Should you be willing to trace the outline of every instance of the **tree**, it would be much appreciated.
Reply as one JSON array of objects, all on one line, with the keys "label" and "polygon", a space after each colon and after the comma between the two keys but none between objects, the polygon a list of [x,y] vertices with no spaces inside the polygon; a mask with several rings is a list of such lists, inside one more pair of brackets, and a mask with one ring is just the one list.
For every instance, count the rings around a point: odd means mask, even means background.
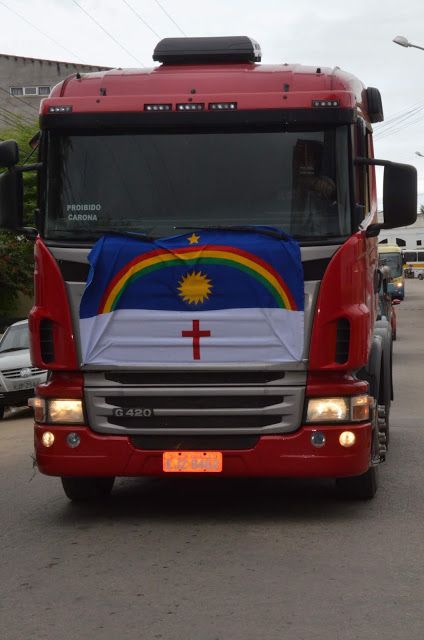
[{"label": "tree", "polygon": [[[33,272],[33,243],[22,235],[17,235],[11,232],[0,230],[0,317],[13,316],[13,310],[19,294],[32,294]],[[29,159],[32,151],[28,143],[37,132],[38,128],[37,124],[28,124],[21,119],[16,117],[16,126],[8,128],[0,129],[0,140],[13,139],[17,141],[21,152],[20,165],[33,161]],[[24,226],[34,226],[34,214],[36,203],[37,178],[34,172],[24,173]]]}]

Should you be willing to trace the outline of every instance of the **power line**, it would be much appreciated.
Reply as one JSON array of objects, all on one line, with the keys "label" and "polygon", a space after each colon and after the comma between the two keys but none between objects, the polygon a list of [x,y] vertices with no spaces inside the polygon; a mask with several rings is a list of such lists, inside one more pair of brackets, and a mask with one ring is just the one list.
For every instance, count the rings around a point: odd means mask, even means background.
[{"label": "power line", "polygon": [[161,38],[161,37],[149,24],[127,1],[128,0],[122,0],[124,3],[137,17],[153,34],[159,38]]},{"label": "power line", "polygon": [[376,126],[376,131],[382,132],[396,125],[400,122],[404,121],[415,115],[424,109],[424,103],[419,103],[409,109],[399,113],[397,116],[394,116],[383,123]]},{"label": "power line", "polygon": [[84,13],[111,39],[123,50],[131,57],[144,67],[145,65],[137,58],[123,45],[109,32],[87,11],[76,1],[78,0],[72,0],[73,3]]},{"label": "power line", "polygon": [[183,36],[187,37],[187,35],[181,28],[177,23],[165,9],[158,0],[155,0],[156,3],[161,9],[165,14],[173,23],[178,29],[182,34]]},{"label": "power line", "polygon": [[17,124],[24,123],[31,126],[35,124],[34,121],[32,121],[26,116],[15,113],[4,107],[0,106],[0,111],[4,113],[2,114],[7,114],[7,117],[11,120],[13,120],[15,125]]},{"label": "power line", "polygon": [[377,131],[375,135],[375,139],[380,139],[396,134],[404,129],[414,125],[419,124],[423,122],[422,111],[421,109],[419,112],[417,112],[397,123],[393,123],[390,128],[388,128],[381,132]]},{"label": "power line", "polygon": [[[38,116],[39,110],[39,109],[31,104],[27,103],[26,101],[21,98],[20,98],[17,96],[13,96],[13,99],[23,103],[26,107],[32,109],[36,111]],[[0,87],[0,91],[7,94],[8,96],[9,98],[11,93],[2,87]]]},{"label": "power line", "polygon": [[393,114],[390,118],[386,119],[381,123],[376,123],[375,128],[379,130],[379,131],[391,126],[400,120],[413,114],[424,107],[424,102],[420,101],[400,111]]},{"label": "power line", "polygon": [[45,37],[64,50],[81,61],[81,58],[71,51],[47,34],[41,30],[29,20],[19,13],[12,9],[2,0],[0,0],[0,4],[10,11],[12,13],[24,21],[30,26]]},{"label": "power line", "polygon": [[376,127],[375,132],[375,139],[381,139],[397,133],[403,129],[419,123],[422,121],[424,107],[424,103],[419,103],[401,113],[400,111],[398,117],[393,117],[380,126]]}]

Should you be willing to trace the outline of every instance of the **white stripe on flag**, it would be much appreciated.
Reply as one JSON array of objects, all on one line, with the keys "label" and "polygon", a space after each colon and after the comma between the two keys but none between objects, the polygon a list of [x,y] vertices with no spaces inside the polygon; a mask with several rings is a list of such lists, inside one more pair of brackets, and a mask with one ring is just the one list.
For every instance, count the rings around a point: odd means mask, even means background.
[{"label": "white stripe on flag", "polygon": [[80,320],[80,328],[83,364],[110,365],[138,365],[158,363],[186,364],[195,362],[210,363],[262,363],[293,362],[302,360],[304,339],[304,313],[300,311],[290,311],[283,309],[247,308],[197,312],[142,310],[120,310]]}]

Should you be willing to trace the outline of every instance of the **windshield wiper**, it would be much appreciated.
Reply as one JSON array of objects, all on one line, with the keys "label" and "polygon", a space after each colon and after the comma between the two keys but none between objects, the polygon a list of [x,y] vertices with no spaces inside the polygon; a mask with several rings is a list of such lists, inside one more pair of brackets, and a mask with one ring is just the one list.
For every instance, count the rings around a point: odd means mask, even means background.
[{"label": "windshield wiper", "polygon": [[258,233],[286,241],[290,240],[290,236],[282,230],[252,226],[223,225],[196,226],[194,226],[175,226],[174,230],[188,230],[211,231],[221,231],[219,230],[230,231],[243,232]]},{"label": "windshield wiper", "polygon": [[30,347],[10,347],[12,348],[2,349],[1,348],[0,353],[4,353],[12,351],[25,350],[29,348]]},{"label": "windshield wiper", "polygon": [[119,231],[110,230],[108,231],[100,232],[109,235],[123,236],[137,239],[141,239],[149,242],[153,242],[158,239],[143,232]]},{"label": "windshield wiper", "polygon": [[158,239],[143,232],[118,231],[106,229],[98,229],[96,233],[80,235],[77,237],[68,237],[75,235],[78,231],[62,230],[61,233],[65,235],[58,236],[60,235],[48,239],[53,240],[61,241],[71,241],[80,242],[98,240],[104,235],[112,235],[129,237],[144,240],[148,242],[153,242]]}]

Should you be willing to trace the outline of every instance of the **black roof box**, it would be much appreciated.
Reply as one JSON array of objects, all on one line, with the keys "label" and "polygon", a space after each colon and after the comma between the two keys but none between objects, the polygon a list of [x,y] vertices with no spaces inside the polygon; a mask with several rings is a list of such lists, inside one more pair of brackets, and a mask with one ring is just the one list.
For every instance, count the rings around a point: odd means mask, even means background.
[{"label": "black roof box", "polygon": [[254,40],[245,36],[230,36],[226,37],[208,37],[166,38],[161,40],[154,49],[153,60],[167,65],[172,64],[198,64],[221,63],[260,62],[261,58],[261,52],[260,45]]}]

